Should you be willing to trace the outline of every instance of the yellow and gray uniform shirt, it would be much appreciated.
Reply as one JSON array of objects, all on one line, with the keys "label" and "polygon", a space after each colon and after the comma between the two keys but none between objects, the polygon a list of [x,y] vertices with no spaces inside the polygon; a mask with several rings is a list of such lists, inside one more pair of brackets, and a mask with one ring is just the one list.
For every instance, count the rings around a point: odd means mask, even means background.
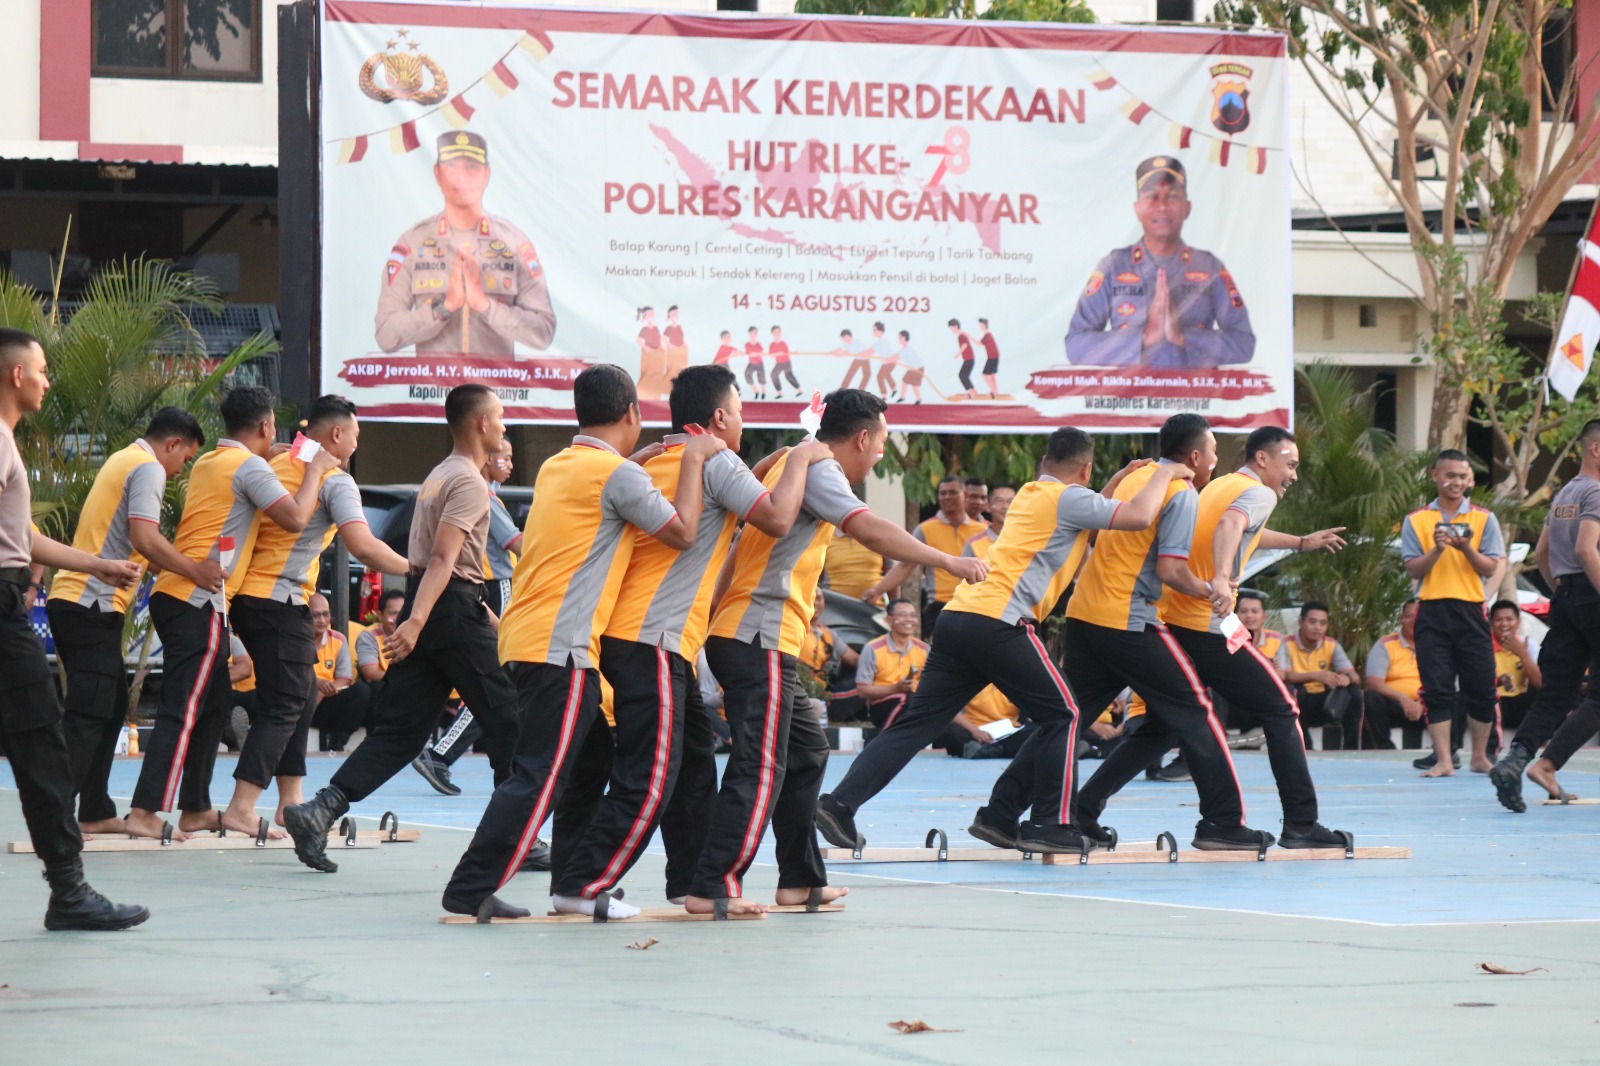
[{"label": "yellow and gray uniform shirt", "polygon": [[[1492,513],[1463,499],[1461,509],[1453,516],[1445,516],[1440,499],[1436,498],[1427,507],[1411,513],[1402,524],[1401,551],[1403,559],[1410,560],[1424,555],[1434,547],[1435,529],[1441,523],[1455,522],[1467,524],[1471,529],[1470,542],[1484,556],[1500,558],[1506,553],[1498,520]],[[1484,578],[1474,569],[1463,552],[1446,547],[1430,571],[1416,585],[1417,597],[1422,600],[1451,599],[1477,603],[1485,602]]]},{"label": "yellow and gray uniform shirt", "polygon": [[[189,559],[213,559],[223,564],[227,576],[226,595],[232,597],[242,584],[261,521],[261,512],[290,495],[268,462],[235,441],[222,439],[215,450],[196,459],[189,478],[184,509],[173,543],[175,548]],[[152,589],[197,607],[210,603],[221,609],[223,596],[198,588],[191,580],[169,571],[161,574]],[[221,537],[234,538],[234,553],[230,567],[222,558],[218,544]]]},{"label": "yellow and gray uniform shirt", "polygon": [[[1158,624],[1158,606],[1164,586],[1157,573],[1157,560],[1162,557],[1187,561],[1193,537],[1199,497],[1187,481],[1173,480],[1169,481],[1156,524],[1142,530],[1107,530],[1098,537],[1067,607],[1067,617],[1107,628],[1138,632]],[[1133,498],[1153,477],[1159,465],[1173,465],[1164,458],[1157,464],[1134,470],[1118,485],[1113,498],[1120,503]]]},{"label": "yellow and gray uniform shirt", "polygon": [[[1188,567],[1201,581],[1209,583],[1215,575],[1213,540],[1222,516],[1230,510],[1243,514],[1246,523],[1232,564],[1232,576],[1237,579],[1254,550],[1278,500],[1277,493],[1265,486],[1253,472],[1246,468],[1209,482],[1199,494],[1195,530],[1188,558]],[[1159,604],[1161,622],[1195,631],[1220,634],[1220,620],[1214,613],[1210,602],[1166,587]]]},{"label": "yellow and gray uniform shirt", "polygon": [[[131,547],[131,521],[159,524],[167,474],[145,441],[139,440],[109,457],[100,470],[84,503],[71,546],[101,559],[144,561]],[[112,613],[125,613],[136,588],[117,588],[90,574],[62,569],[51,586],[49,598]]]},{"label": "yellow and gray uniform shirt", "polygon": [[[964,515],[959,524],[950,522],[941,512],[917,525],[911,532],[915,539],[949,555],[961,556],[968,540],[988,529],[986,523],[968,518]],[[937,602],[948,603],[961,581],[956,576],[932,567],[924,569],[923,589]]]},{"label": "yellow and gray uniform shirt", "polygon": [[[327,549],[337,531],[353,524],[367,524],[357,485],[348,474],[336,469],[326,473],[318,490],[318,503],[303,530],[295,534],[268,521],[259,531],[238,594],[303,606],[315,592],[321,554]],[[305,477],[306,465],[287,451],[273,458],[270,465],[286,490],[297,492]]]},{"label": "yellow and gray uniform shirt", "polygon": [[[1064,343],[1069,363],[1103,366],[1139,365],[1173,367],[1205,367],[1250,362],[1256,342],[1245,306],[1234,279],[1215,254],[1183,245],[1175,255],[1163,258],[1148,252],[1142,243],[1114,250],[1099,262],[1079,300]],[[1147,349],[1143,346],[1143,333],[1156,292],[1157,270],[1164,270],[1170,296],[1185,342],[1181,347],[1164,338]]]},{"label": "yellow and gray uniform shirt", "polygon": [[[533,245],[522,231],[499,216],[484,216],[473,230],[452,231],[444,212],[423,220],[402,234],[389,253],[375,319],[375,339],[382,350],[389,353],[413,345],[417,353],[511,355],[517,342],[539,352],[549,348],[557,322],[550,303],[545,274]],[[464,246],[473,250],[489,305],[481,315],[464,305],[452,313],[442,307],[457,248]]]},{"label": "yellow and gray uniform shirt", "polygon": [[[729,638],[743,643],[758,642],[762,649],[798,657],[809,629],[825,555],[836,528],[842,528],[851,517],[869,509],[853,493],[839,462],[831,458],[808,467],[802,508],[788,534],[776,539],[754,527],[746,528],[734,553],[734,569],[730,584],[711,622],[710,635]],[[769,489],[776,484],[789,458],[785,454],[768,473],[764,483]]]},{"label": "yellow and gray uniform shirt", "polygon": [[1381,679],[1407,697],[1414,699],[1419,696],[1421,687],[1420,673],[1414,646],[1408,644],[1400,633],[1396,632],[1380,639],[1368,653],[1365,671],[1366,677]]},{"label": "yellow and gray uniform shirt", "polygon": [[[1494,645],[1497,694],[1501,697],[1514,697],[1523,695],[1529,691],[1530,687],[1522,659],[1515,652],[1502,647],[1497,640]],[[1537,664],[1540,651],[1540,643],[1532,637],[1526,637],[1525,640],[1529,654]]]},{"label": "yellow and gray uniform shirt", "polygon": [[[642,531],[635,533],[634,546],[605,635],[667,649],[693,661],[703,646],[710,620],[710,604],[716,581],[730,550],[737,522],[745,519],[770,492],[731,450],[722,450],[708,458],[702,466],[702,506],[696,541],[680,552]],[[644,469],[663,498],[677,496],[683,448],[690,438],[685,433],[665,437],[666,451],[644,463]]]},{"label": "yellow and gray uniform shirt", "polygon": [[501,662],[545,663],[560,667],[592,668],[598,666],[599,642],[617,605],[618,591],[635,546],[634,532],[658,533],[677,517],[673,504],[654,487],[645,468],[624,458],[602,440],[579,434],[570,446],[541,464],[534,488],[534,501],[524,532],[524,551],[514,573],[512,603],[506,608],[498,634]]},{"label": "yellow and gray uniform shirt", "polygon": [[386,672],[388,667],[388,660],[381,642],[382,625],[381,624],[368,627],[358,634],[354,641],[356,666],[377,665]]},{"label": "yellow and gray uniform shirt", "polygon": [[490,500],[489,527],[485,550],[485,580],[509,581],[513,572],[514,562],[509,547],[520,533],[503,501],[499,498],[494,483],[489,483]]},{"label": "yellow and gray uniform shirt", "polygon": [[348,641],[342,636],[331,629],[325,632],[316,649],[317,658],[314,664],[314,673],[318,679],[330,681],[344,679],[353,681],[354,675]]},{"label": "yellow and gray uniform shirt", "polygon": [[930,646],[922,640],[911,638],[904,647],[895,646],[891,635],[886,635],[867,642],[860,651],[856,675],[856,685],[893,685],[908,677],[912,678],[912,690],[915,691],[917,681],[925,668]]},{"label": "yellow and gray uniform shirt", "polygon": [[[1283,640],[1275,657],[1276,666],[1280,671],[1297,673],[1318,672],[1342,673],[1353,669],[1353,664],[1340,644],[1332,638],[1325,637],[1317,647],[1308,649],[1302,646],[1297,636]],[[1326,685],[1317,681],[1300,683],[1308,694],[1317,694],[1326,691]]]}]

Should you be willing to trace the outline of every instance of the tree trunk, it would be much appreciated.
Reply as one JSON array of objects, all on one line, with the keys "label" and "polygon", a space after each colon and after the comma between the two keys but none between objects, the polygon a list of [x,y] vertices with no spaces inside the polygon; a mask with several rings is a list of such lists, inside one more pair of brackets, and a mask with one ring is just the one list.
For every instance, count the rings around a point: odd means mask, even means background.
[{"label": "tree trunk", "polygon": [[1436,374],[1427,445],[1432,449],[1465,447],[1467,419],[1471,398],[1459,385],[1448,381],[1442,367],[1438,367]]}]

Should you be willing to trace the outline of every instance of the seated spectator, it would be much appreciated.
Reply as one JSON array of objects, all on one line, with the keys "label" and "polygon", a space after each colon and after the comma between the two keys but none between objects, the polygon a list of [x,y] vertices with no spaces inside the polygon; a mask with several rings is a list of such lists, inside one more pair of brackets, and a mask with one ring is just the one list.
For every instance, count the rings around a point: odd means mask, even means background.
[{"label": "seated spectator", "polygon": [[229,675],[231,691],[231,714],[224,728],[222,739],[227,750],[236,752],[242,749],[255,711],[256,689],[253,664],[242,642],[237,635],[230,635]]},{"label": "seated spectator", "polygon": [[[1104,759],[1117,747],[1134,718],[1132,701],[1140,699],[1129,689],[1124,689],[1100,715],[1090,724],[1079,739],[1078,758]],[[1146,712],[1143,702],[1138,700],[1138,714],[1142,716]]]},{"label": "seated spectator", "polygon": [[383,593],[379,600],[379,622],[366,628],[354,640],[356,667],[360,680],[375,686],[384,679],[388,665],[388,655],[386,642],[395,632],[405,600],[405,594],[394,588]]},{"label": "seated spectator", "polygon": [[929,646],[917,637],[919,617],[916,605],[904,598],[891,601],[888,610],[890,633],[866,643],[860,652],[856,675],[857,692],[866,703],[871,721],[880,732],[890,727],[915,690],[918,677],[926,664]]},{"label": "seated spectator", "polygon": [[1522,611],[1513,600],[1499,600],[1491,608],[1491,626],[1495,652],[1495,669],[1500,709],[1500,728],[1514,730],[1521,724],[1544,681],[1538,663],[1540,644],[1535,638],[1523,636],[1521,631]]},{"label": "seated spectator", "polygon": [[883,577],[883,558],[851,538],[841,529],[836,529],[824,557],[824,568],[827,587],[840,594],[858,599]]},{"label": "seated spectator", "polygon": [[352,733],[365,724],[371,700],[369,685],[356,685],[348,640],[331,628],[331,609],[326,598],[319,593],[308,600],[317,643],[314,670],[316,678],[316,693],[311,725],[319,730],[321,751],[343,751]]},{"label": "seated spectator", "polygon": [[1355,749],[1360,746],[1362,707],[1360,676],[1337,640],[1328,636],[1329,612],[1327,605],[1319,601],[1307,601],[1302,606],[1296,635],[1285,640],[1279,650],[1276,664],[1285,681],[1294,686],[1307,748],[1313,748],[1310,730],[1313,726],[1323,726],[1324,750]]},{"label": "seated spectator", "polygon": [[1418,601],[1413,599],[1402,607],[1399,630],[1380,639],[1369,652],[1365,663],[1366,685],[1365,704],[1367,725],[1381,748],[1393,748],[1390,731],[1395,726],[1401,727],[1403,748],[1421,749],[1426,725],[1426,712],[1419,698],[1421,683],[1414,642]]},{"label": "seated spectator", "polygon": [[[1023,725],[1017,708],[992,685],[980,691],[931,744],[932,748],[945,750],[950,756],[973,759],[1014,757],[1034,731],[1033,723]],[[992,730],[983,728],[1000,721],[1010,722],[1011,731],[998,738],[994,734],[1005,730]]]},{"label": "seated spectator", "polygon": [[[1238,591],[1235,614],[1250,634],[1252,644],[1268,662],[1275,664],[1283,642],[1283,634],[1265,627],[1267,612],[1264,595],[1254,590],[1242,589]],[[1226,728],[1237,732],[1228,738],[1228,747],[1233,750],[1255,750],[1265,746],[1265,732],[1248,708],[1235,707],[1213,691],[1211,697],[1218,716]]]},{"label": "seated spectator", "polygon": [[814,599],[814,613],[799,656],[800,665],[822,683],[829,693],[824,710],[824,720],[851,720],[849,704],[854,702],[857,695],[856,680],[859,653],[838,638],[822,621],[826,601],[823,589],[819,586]]}]

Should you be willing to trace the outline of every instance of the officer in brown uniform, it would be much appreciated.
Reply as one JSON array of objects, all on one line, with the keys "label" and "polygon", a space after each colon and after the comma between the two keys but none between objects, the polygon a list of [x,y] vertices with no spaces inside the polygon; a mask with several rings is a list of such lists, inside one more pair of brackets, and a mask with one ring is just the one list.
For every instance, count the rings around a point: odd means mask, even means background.
[{"label": "officer in brown uniform", "polygon": [[417,223],[398,238],[387,260],[375,318],[376,342],[387,353],[414,345],[415,352],[512,356],[514,342],[541,352],[551,344],[556,325],[544,272],[533,245],[522,231],[503,218],[485,213],[482,200],[490,175],[485,138],[467,131],[451,131],[439,137],[434,175],[445,200],[444,210]]}]

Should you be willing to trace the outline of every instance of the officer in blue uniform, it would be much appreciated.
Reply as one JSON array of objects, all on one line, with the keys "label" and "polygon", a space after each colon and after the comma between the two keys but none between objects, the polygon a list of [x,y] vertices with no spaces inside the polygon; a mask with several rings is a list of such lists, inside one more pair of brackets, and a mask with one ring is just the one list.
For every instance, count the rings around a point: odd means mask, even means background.
[{"label": "officer in blue uniform", "polygon": [[1136,167],[1135,213],[1143,229],[1143,238],[1132,246],[1116,249],[1100,261],[1080,297],[1064,343],[1069,363],[1097,366],[1143,366],[1197,368],[1250,362],[1256,345],[1245,304],[1232,277],[1215,254],[1183,244],[1181,229],[1191,210],[1184,166],[1172,156],[1153,156]]}]

